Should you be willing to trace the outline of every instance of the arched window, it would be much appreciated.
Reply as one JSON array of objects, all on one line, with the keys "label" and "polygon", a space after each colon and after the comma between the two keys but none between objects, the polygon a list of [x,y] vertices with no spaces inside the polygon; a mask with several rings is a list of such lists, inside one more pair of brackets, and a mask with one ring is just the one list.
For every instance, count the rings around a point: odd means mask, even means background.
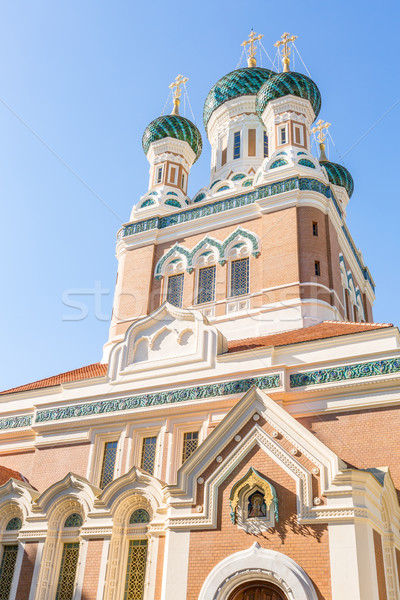
[{"label": "arched window", "polygon": [[18,517],[14,517],[7,523],[6,530],[7,531],[17,530],[21,529],[22,525],[22,520]]},{"label": "arched window", "polygon": [[249,293],[249,257],[231,261],[230,284],[230,295],[231,297],[247,294]]},{"label": "arched window", "polygon": [[129,524],[144,523],[149,523],[150,521],[150,517],[148,512],[144,509],[136,509],[132,514],[129,521]]},{"label": "arched window", "polygon": [[198,269],[198,283],[197,304],[201,304],[215,301],[215,298],[216,266],[215,265],[202,268]]},{"label": "arched window", "polygon": [[69,527],[81,527],[83,522],[81,515],[77,513],[73,513],[68,516],[66,520],[65,519],[64,527],[68,528]]},{"label": "arched window", "polygon": [[167,282],[167,289],[166,300],[171,304],[177,307],[182,307],[183,299],[184,273],[169,276]]}]

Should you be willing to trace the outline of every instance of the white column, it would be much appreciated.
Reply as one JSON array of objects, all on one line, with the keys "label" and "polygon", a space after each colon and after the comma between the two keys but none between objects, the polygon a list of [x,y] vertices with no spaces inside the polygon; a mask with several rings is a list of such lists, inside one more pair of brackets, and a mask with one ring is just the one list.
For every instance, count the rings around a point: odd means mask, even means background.
[{"label": "white column", "polygon": [[82,592],[84,577],[86,563],[86,559],[88,547],[88,540],[83,538],[80,542],[80,554],[77,572],[77,578],[75,592],[74,596],[74,600],[80,600]]},{"label": "white column", "polygon": [[32,579],[29,600],[34,600],[37,587],[38,578],[39,576],[42,557],[45,541],[42,541],[38,543],[37,553],[36,556],[34,569]]},{"label": "white column", "polygon": [[106,575],[108,559],[109,549],[110,543],[110,539],[104,539],[101,560],[99,573],[98,588],[97,593],[96,600],[103,600],[103,596],[105,589],[106,579]]},{"label": "white column", "polygon": [[332,600],[376,600],[378,596],[378,588],[372,527],[365,521],[360,522],[340,522],[328,524],[332,594]]},{"label": "white column", "polygon": [[168,530],[166,536],[163,572],[162,600],[186,600],[189,554],[190,531],[181,531],[177,532]]}]

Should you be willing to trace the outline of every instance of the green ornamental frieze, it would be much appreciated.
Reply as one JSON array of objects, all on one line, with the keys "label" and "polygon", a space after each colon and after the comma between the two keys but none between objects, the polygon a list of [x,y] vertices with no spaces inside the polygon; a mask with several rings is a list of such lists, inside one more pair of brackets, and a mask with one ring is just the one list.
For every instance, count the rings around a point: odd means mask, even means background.
[{"label": "green ornamental frieze", "polygon": [[400,358],[381,360],[357,364],[300,373],[290,375],[290,387],[292,388],[312,385],[332,383],[380,375],[388,375],[394,373],[400,372]]},{"label": "green ornamental frieze", "polygon": [[23,415],[21,416],[16,416],[4,418],[0,419],[0,430],[4,430],[31,426],[32,422],[32,415]]},{"label": "green ornamental frieze", "polygon": [[140,395],[121,399],[106,400],[52,409],[37,410],[35,422],[38,423],[93,415],[121,411],[193,400],[204,399],[247,392],[253,385],[263,389],[272,389],[280,386],[280,374],[274,374],[266,376],[199,386],[177,390]]}]

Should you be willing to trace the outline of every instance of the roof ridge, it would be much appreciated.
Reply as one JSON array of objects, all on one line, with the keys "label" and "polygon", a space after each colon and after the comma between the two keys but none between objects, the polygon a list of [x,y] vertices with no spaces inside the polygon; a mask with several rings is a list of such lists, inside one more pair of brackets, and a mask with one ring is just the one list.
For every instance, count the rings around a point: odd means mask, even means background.
[{"label": "roof ridge", "polygon": [[385,327],[394,327],[393,323],[381,323],[371,322],[343,321],[325,320],[320,323],[320,324],[325,323],[331,323],[343,325],[349,324],[350,325],[368,326]]}]

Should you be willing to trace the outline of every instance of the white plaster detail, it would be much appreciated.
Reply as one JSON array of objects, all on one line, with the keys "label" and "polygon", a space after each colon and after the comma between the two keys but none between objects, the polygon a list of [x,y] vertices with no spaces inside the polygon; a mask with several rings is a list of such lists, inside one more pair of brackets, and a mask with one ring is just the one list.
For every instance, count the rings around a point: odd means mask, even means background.
[{"label": "white plaster detail", "polygon": [[262,549],[258,543],[254,543],[249,549],[231,555],[227,557],[214,567],[206,579],[199,594],[199,600],[226,600],[236,587],[245,582],[255,580],[273,583],[287,596],[288,600],[317,600],[317,594],[311,581],[303,569],[289,557],[281,553],[268,549]]}]

